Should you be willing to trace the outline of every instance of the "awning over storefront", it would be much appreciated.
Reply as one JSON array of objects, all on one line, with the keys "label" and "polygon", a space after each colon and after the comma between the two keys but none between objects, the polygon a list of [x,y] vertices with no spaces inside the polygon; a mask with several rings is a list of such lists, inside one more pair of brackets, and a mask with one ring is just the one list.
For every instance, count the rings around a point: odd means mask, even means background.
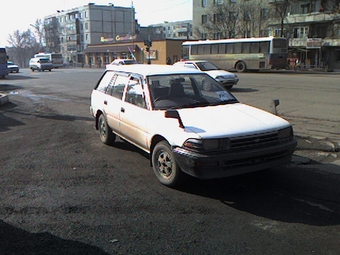
[{"label": "awning over storefront", "polygon": [[97,53],[116,52],[130,52],[131,50],[133,51],[140,50],[138,46],[139,45],[135,45],[129,44],[131,45],[118,45],[120,46],[114,45],[92,45],[94,46],[89,45],[84,51],[86,53]]},{"label": "awning over storefront", "polygon": [[300,48],[291,48],[290,46],[289,51],[294,52],[306,52],[311,51],[306,49]]}]

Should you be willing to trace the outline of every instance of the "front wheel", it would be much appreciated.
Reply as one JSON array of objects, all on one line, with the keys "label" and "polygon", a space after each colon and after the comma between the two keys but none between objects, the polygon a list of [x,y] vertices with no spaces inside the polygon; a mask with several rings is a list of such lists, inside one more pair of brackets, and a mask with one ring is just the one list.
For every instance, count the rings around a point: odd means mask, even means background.
[{"label": "front wheel", "polygon": [[236,71],[239,72],[245,72],[246,70],[246,64],[242,61],[241,61],[237,63],[236,66]]},{"label": "front wheel", "polygon": [[112,131],[113,130],[109,127],[103,114],[101,114],[98,120],[98,127],[101,141],[105,144],[107,145],[111,145],[114,143],[116,136]]},{"label": "front wheel", "polygon": [[172,151],[169,144],[165,141],[160,141],[155,147],[152,153],[152,162],[153,170],[156,176],[161,183],[166,186],[170,187],[174,187],[178,185],[183,180],[184,174],[180,169],[174,158]]}]

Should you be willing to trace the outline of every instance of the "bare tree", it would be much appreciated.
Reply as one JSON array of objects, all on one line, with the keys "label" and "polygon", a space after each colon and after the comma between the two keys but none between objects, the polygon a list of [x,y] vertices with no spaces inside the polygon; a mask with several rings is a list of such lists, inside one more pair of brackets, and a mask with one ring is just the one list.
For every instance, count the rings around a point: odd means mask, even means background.
[{"label": "bare tree", "polygon": [[38,52],[40,46],[36,39],[32,33],[31,30],[27,29],[29,30],[22,32],[18,30],[14,31],[14,33],[9,35],[8,40],[7,40],[10,45],[10,48],[8,48],[8,52],[11,59],[15,60],[15,62],[17,62],[20,67],[26,67],[28,66],[28,62],[31,57],[33,57],[34,53]]},{"label": "bare tree", "polygon": [[237,8],[243,11],[240,14],[240,25],[239,29],[241,34],[245,37],[259,37],[267,35],[266,30],[268,24],[270,11],[268,1],[262,0],[255,0],[251,1],[240,1]]},{"label": "bare tree", "polygon": [[45,36],[46,44],[46,51],[51,52],[59,52],[61,51],[60,46],[60,42],[59,35],[60,25],[57,18],[55,17],[53,17],[45,22],[44,27]]},{"label": "bare tree", "polygon": [[40,20],[42,19],[37,19],[35,23],[34,24],[30,24],[30,26],[34,28],[34,33],[36,38],[39,43],[40,49],[39,47],[39,52],[44,52],[44,44],[45,32],[43,24],[44,23]]},{"label": "bare tree", "polygon": [[207,9],[206,16],[207,18],[199,29],[201,34],[204,33],[208,34],[208,39],[234,38],[238,36],[240,31],[237,30],[239,21],[240,11],[235,4],[221,3],[223,4],[213,4]]},{"label": "bare tree", "polygon": [[208,8],[206,12],[207,20],[194,32],[201,34],[204,32],[209,35],[210,39],[234,38],[243,37],[249,37],[264,36],[263,32],[266,28],[269,17],[269,6],[267,0],[254,0],[252,1],[236,1],[238,2],[225,1],[219,4],[215,3]]},{"label": "bare tree", "polygon": [[285,36],[284,31],[284,21],[287,16],[287,13],[288,9],[292,2],[296,2],[298,0],[275,0],[271,2],[271,3],[274,9],[274,13],[275,12],[272,18],[273,20],[277,19],[280,24],[280,37],[284,37]]}]

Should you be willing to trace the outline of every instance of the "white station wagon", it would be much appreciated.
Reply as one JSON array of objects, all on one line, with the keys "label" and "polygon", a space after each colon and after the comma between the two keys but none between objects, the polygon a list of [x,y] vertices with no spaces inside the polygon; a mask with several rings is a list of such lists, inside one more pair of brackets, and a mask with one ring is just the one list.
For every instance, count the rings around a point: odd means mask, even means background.
[{"label": "white station wagon", "polygon": [[[173,187],[179,184],[188,175],[203,179],[221,178],[256,171],[281,165],[290,161],[297,143],[293,135],[292,127],[286,120],[267,112],[241,103],[215,80],[207,74],[201,71],[187,68],[164,65],[124,65],[108,67],[93,90],[91,96],[90,112],[95,119],[95,126],[99,131],[101,141],[105,144],[113,144],[117,135],[148,153],[154,173],[162,184]],[[202,84],[208,82],[212,85],[209,90],[202,90]]]}]

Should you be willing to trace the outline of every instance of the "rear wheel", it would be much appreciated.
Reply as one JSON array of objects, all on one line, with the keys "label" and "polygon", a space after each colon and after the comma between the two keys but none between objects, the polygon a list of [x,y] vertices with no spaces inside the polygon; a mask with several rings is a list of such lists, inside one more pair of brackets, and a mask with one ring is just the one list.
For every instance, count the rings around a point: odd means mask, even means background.
[{"label": "rear wheel", "polygon": [[156,176],[161,183],[166,186],[173,187],[177,186],[182,182],[184,177],[184,173],[180,169],[176,162],[170,146],[166,141],[160,141],[155,147],[152,153],[152,162],[153,170]]},{"label": "rear wheel", "polygon": [[113,130],[109,127],[103,114],[102,113],[99,117],[98,122],[98,127],[101,141],[105,144],[107,145],[111,145],[114,143],[116,136],[112,131]]},{"label": "rear wheel", "polygon": [[236,71],[239,72],[245,72],[246,70],[246,65],[243,61],[239,61],[236,65]]}]

